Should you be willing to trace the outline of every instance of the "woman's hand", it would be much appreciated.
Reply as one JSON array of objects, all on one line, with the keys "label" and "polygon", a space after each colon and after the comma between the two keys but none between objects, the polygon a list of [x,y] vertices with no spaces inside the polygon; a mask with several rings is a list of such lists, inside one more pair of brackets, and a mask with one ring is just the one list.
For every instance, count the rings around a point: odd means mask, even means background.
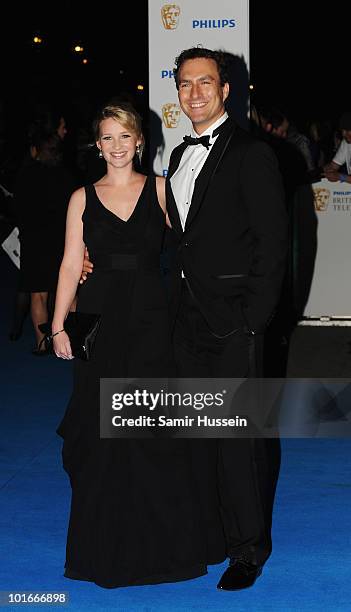
[{"label": "woman's hand", "polygon": [[73,357],[69,337],[65,331],[62,331],[53,336],[53,348],[55,353],[57,357],[65,359],[73,359]]},{"label": "woman's hand", "polygon": [[87,275],[88,273],[92,273],[93,269],[93,265],[91,261],[89,259],[89,253],[87,247],[85,247],[84,256],[83,266],[79,283],[82,284],[87,279]]}]

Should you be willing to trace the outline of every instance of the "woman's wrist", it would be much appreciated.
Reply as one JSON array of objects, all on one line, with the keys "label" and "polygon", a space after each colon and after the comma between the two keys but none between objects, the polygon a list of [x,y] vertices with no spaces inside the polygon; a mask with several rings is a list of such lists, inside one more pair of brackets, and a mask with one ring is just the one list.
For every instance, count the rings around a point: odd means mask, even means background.
[{"label": "woman's wrist", "polygon": [[65,331],[66,330],[62,329],[55,332],[52,332],[51,337],[51,339],[55,337],[60,334],[60,333]]},{"label": "woman's wrist", "polygon": [[52,334],[54,334],[64,329],[64,325],[63,321],[59,321],[55,320],[52,323]]}]

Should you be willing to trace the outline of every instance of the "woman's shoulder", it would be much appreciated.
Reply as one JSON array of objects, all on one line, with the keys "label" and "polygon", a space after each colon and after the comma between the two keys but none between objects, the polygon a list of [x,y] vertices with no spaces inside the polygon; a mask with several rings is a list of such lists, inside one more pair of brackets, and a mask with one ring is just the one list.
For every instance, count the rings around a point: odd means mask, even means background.
[{"label": "woman's shoulder", "polygon": [[85,185],[78,188],[73,191],[72,196],[73,198],[73,196],[78,199],[84,197],[85,197],[86,190],[89,186],[87,185],[86,187]]},{"label": "woman's shoulder", "polygon": [[86,188],[85,186],[81,186],[72,193],[70,200],[70,204],[74,206],[78,206],[83,208],[85,207],[86,197]]}]

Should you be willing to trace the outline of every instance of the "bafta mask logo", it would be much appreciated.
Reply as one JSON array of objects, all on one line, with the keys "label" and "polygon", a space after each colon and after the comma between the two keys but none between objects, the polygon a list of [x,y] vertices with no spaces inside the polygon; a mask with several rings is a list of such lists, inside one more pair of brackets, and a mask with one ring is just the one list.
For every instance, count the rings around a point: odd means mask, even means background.
[{"label": "bafta mask logo", "polygon": [[161,16],[163,25],[165,29],[169,30],[173,30],[177,28],[179,20],[180,11],[180,7],[175,4],[164,4],[161,9]]},{"label": "bafta mask logo", "polygon": [[174,103],[167,103],[162,106],[162,115],[164,124],[166,128],[176,128],[178,125],[180,117],[180,108],[178,104]]},{"label": "bafta mask logo", "polygon": [[324,188],[314,188],[314,196],[315,210],[319,212],[322,211],[326,211],[328,207],[330,196],[330,192],[328,189]]}]

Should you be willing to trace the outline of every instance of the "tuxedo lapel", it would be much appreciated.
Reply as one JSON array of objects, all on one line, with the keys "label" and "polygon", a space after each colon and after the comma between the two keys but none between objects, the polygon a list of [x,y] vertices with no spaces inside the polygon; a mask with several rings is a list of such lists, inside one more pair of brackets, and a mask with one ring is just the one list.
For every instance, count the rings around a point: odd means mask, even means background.
[{"label": "tuxedo lapel", "polygon": [[183,142],[174,149],[171,155],[168,172],[167,177],[169,179],[170,179],[177,169],[181,160],[183,153],[187,146],[188,145],[184,142]]},{"label": "tuxedo lapel", "polygon": [[222,157],[229,142],[229,140],[235,129],[235,126],[229,118],[223,125],[223,128],[215,142],[212,146],[210,152],[202,169],[195,182],[194,190],[191,203],[185,225],[185,231],[186,231],[194,219],[200,207],[212,177]]},{"label": "tuxedo lapel", "polygon": [[175,148],[171,156],[166,182],[166,191],[167,211],[171,222],[172,228],[179,234],[183,234],[183,231],[181,223],[177,206],[172,189],[170,179],[177,169],[181,160],[184,151],[187,146],[184,142]]},{"label": "tuxedo lapel", "polygon": [[180,219],[178,210],[174,196],[171,186],[170,180],[168,178],[166,181],[166,206],[168,214],[171,224],[173,230],[178,234],[183,234],[182,224]]}]

